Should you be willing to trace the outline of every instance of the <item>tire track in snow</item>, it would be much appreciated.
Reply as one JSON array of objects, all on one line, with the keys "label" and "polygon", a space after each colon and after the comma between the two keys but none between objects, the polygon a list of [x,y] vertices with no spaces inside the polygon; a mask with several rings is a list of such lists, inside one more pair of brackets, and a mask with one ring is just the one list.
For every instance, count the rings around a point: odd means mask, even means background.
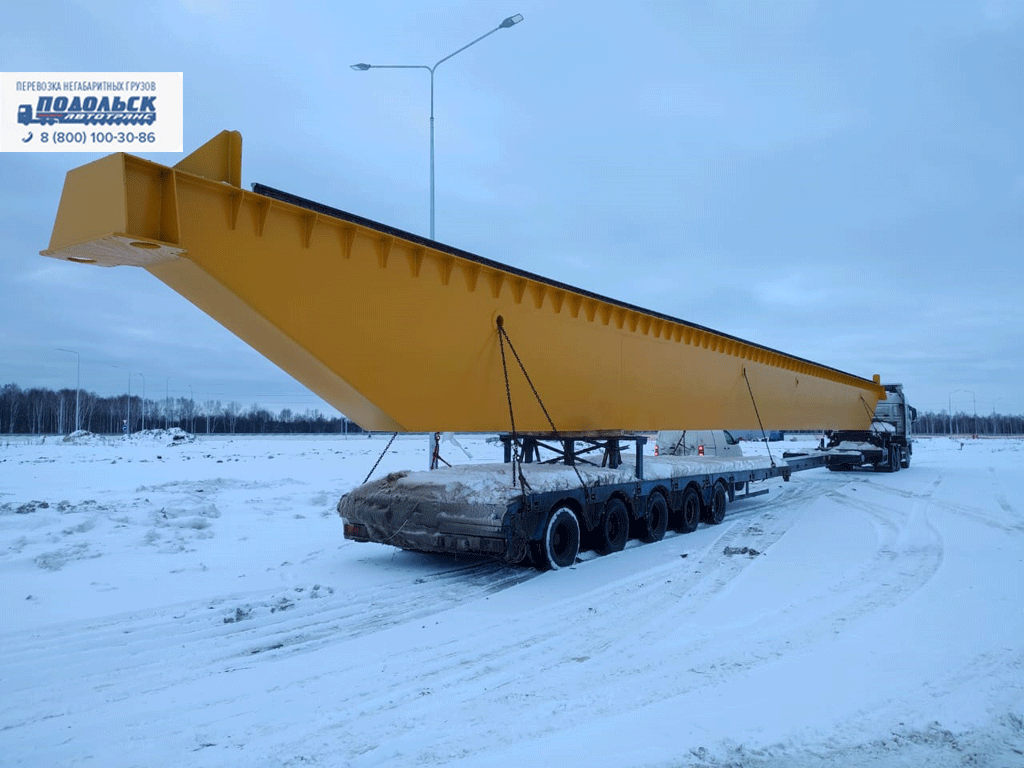
[{"label": "tire track in snow", "polygon": [[[468,656],[464,647],[458,645],[442,657],[409,659],[410,666],[418,670],[417,684],[457,702],[460,689],[485,684],[511,708],[509,719],[527,715],[539,705],[552,712],[531,730],[531,737],[554,732],[589,718],[614,715],[626,709],[663,705],[677,695],[712,688],[775,659],[811,647],[879,607],[886,606],[896,593],[910,594],[931,578],[941,561],[941,543],[932,527],[928,543],[906,568],[906,562],[896,564],[884,551],[896,543],[901,527],[885,519],[884,534],[870,562],[838,582],[839,595],[847,597],[837,609],[835,594],[827,594],[813,623],[779,637],[764,637],[764,643],[747,643],[748,650],[738,657],[734,648],[716,649],[717,637],[700,632],[692,620],[702,607],[714,601],[750,563],[724,557],[720,547],[746,533],[741,525],[758,517],[746,513],[739,522],[706,543],[694,561],[702,572],[671,600],[667,600],[663,576],[679,572],[672,566],[660,566],[586,595],[579,604],[563,605],[565,621],[578,627],[579,643],[565,649],[557,624],[544,622],[509,641]],[[777,501],[780,512],[761,515],[766,540],[778,540],[789,528],[790,518],[803,513],[825,488],[844,499],[845,479],[837,490],[836,483],[824,480]],[[371,695],[359,701],[361,717],[376,717],[385,728],[385,713],[401,706],[403,718],[417,719],[408,702],[415,692],[410,687],[377,701]],[[863,586],[863,572],[880,567],[894,575],[893,588],[881,600],[877,589]],[[562,679],[562,684],[525,691],[517,685],[516,668],[529,668],[531,680]],[[608,691],[622,690],[621,678],[629,678],[637,695],[633,702],[610,696]],[[604,610],[589,621],[586,607],[605,600]],[[564,685],[565,669],[578,669],[571,686]],[[526,736],[494,734],[509,745]],[[644,627],[640,632],[621,633],[621,626]],[[867,504],[866,512],[879,516],[879,506]],[[454,738],[447,746],[455,753],[458,747]],[[674,629],[677,640],[664,641]],[[615,622],[609,622],[606,614],[615,613]],[[676,660],[665,655],[677,650]],[[696,660],[688,668],[685,658]],[[434,745],[444,754],[444,745]]]},{"label": "tire track in snow", "polygon": [[[581,720],[670,701],[683,687],[691,691],[711,687],[792,650],[778,641],[739,657],[717,650],[714,636],[665,639],[672,632],[685,634],[696,611],[718,598],[755,560],[724,557],[721,549],[728,544],[753,544],[765,549],[783,536],[809,505],[826,493],[840,493],[851,480],[845,477],[792,486],[770,502],[735,505],[721,527],[702,526],[698,532],[579,565],[580,570],[600,574],[602,564],[692,543],[697,545],[685,560],[679,557],[594,588],[564,603],[539,610],[505,634],[483,630],[490,642],[482,646],[468,634],[440,646],[412,647],[393,670],[348,680],[338,673],[313,682],[301,695],[329,692],[332,709],[358,717],[359,725],[335,748],[336,764],[386,758],[389,750],[408,749],[404,756],[436,754],[439,765],[450,758],[473,759],[455,732],[415,745],[442,702],[453,720],[489,726],[488,737],[473,740],[499,747],[572,727]],[[460,591],[477,576],[481,588],[460,602],[447,601],[438,593],[446,575],[436,573],[421,584],[402,579],[382,586],[371,601],[364,595],[335,595],[312,606],[298,605],[258,624],[259,617],[225,627],[204,625],[209,634],[185,643],[181,655],[196,654],[187,670],[143,670],[142,681],[112,682],[110,703],[169,688],[247,663],[251,665],[330,643],[330,639],[305,641],[306,628],[331,629],[337,641],[345,627],[360,626],[351,638],[410,622],[406,610],[425,609],[429,615],[478,600],[505,575],[533,577],[534,573],[487,564],[451,575],[450,588]],[[230,732],[238,725],[236,744],[261,743],[251,711],[260,704],[226,693],[202,715],[207,742],[227,742],[217,731]],[[275,723],[275,753],[293,756],[309,751],[310,735],[346,726],[326,716],[306,724],[283,713]],[[501,733],[485,720],[474,720],[474,696],[502,701],[510,722],[531,721],[529,734],[518,728]],[[175,646],[175,635],[157,638],[160,627],[174,626],[163,611],[156,613],[143,652]],[[699,664],[667,673],[665,651],[677,650],[696,658]],[[609,696],[630,675],[640,679],[633,702]],[[297,685],[274,695],[275,708],[301,696]],[[260,646],[274,631],[295,641],[278,647]],[[255,600],[253,595],[225,600],[215,608],[229,611],[235,602]],[[879,522],[887,541],[899,536],[899,527]],[[669,601],[663,577],[680,589]],[[181,727],[181,714],[167,715],[167,725]],[[159,713],[146,727],[160,729],[164,720]],[[282,592],[266,593],[264,606],[271,605]],[[120,665],[126,679],[137,674],[131,665]],[[571,643],[566,642],[565,624],[576,627]],[[207,605],[194,605],[191,614],[210,611]],[[355,599],[357,606],[339,606],[341,599]],[[523,687],[523,670],[529,670],[530,687]],[[124,629],[123,622],[110,627],[111,636]],[[692,577],[679,582],[680,566]],[[211,748],[210,764],[221,764]],[[326,617],[323,602],[335,613]],[[622,625],[635,630],[622,634]]]},{"label": "tire track in snow", "polygon": [[[488,700],[497,699],[507,711],[509,721],[530,720],[530,732],[492,733],[483,741],[502,744],[551,733],[584,720],[621,711],[623,707],[646,705],[678,694],[678,678],[665,678],[664,645],[650,644],[652,654],[644,657],[644,643],[679,627],[679,613],[666,609],[667,604],[683,605],[692,614],[724,588],[748,564],[721,554],[724,546],[747,535],[748,523],[766,516],[761,504],[736,511],[722,527],[702,527],[684,541],[700,541],[700,551],[684,560],[673,557],[671,564],[659,565],[556,604],[538,609],[535,622],[521,623],[499,643],[481,647],[469,639],[452,642],[442,653],[412,654],[402,660],[405,668],[416,672],[407,679],[390,677],[371,687],[346,691],[337,706],[359,713],[360,734],[374,734],[371,740],[358,740],[346,758],[353,761],[370,752],[378,752],[377,760],[387,760],[387,746],[429,720],[429,711],[442,699],[454,720],[473,721],[473,691],[485,690]],[[603,563],[680,545],[683,537],[670,537],[660,544],[648,545],[577,566],[580,571],[595,572]],[[651,697],[629,703],[607,694],[623,675],[644,677],[633,689],[652,691]],[[472,758],[455,735],[431,747],[439,764],[452,757]],[[820,495],[824,485],[797,486],[783,495],[790,506],[804,507]],[[700,573],[674,601],[667,593],[665,580],[678,580],[680,562]],[[559,680],[571,669],[573,682],[523,689],[522,680],[526,669],[532,681]],[[769,513],[764,537],[782,537],[789,525]],[[712,686],[715,682],[693,671],[691,688]],[[565,646],[565,625],[576,626],[575,641]],[[715,640],[707,638],[689,644],[701,649]],[[561,579],[561,574],[547,574],[544,579]],[[619,631],[622,626],[635,628],[630,634]],[[495,637],[495,633],[482,629],[483,636]]]},{"label": "tire track in snow", "polygon": [[877,493],[879,500],[865,500],[862,493],[855,498],[850,487],[842,488],[828,494],[831,501],[858,511],[870,519],[879,536],[879,544],[874,556],[846,575],[837,583],[836,588],[854,599],[831,614],[836,628],[852,623],[879,608],[890,609],[923,588],[936,574],[943,562],[945,546],[942,536],[926,514],[934,493],[942,481],[941,473],[924,491],[915,494],[910,513],[903,519],[893,520],[892,506],[885,502],[890,495],[907,496],[906,492],[884,484],[870,482],[863,487]]},{"label": "tire track in snow", "polygon": [[[374,732],[373,721],[379,721],[381,738],[389,742],[416,728],[416,722],[429,722],[440,698],[447,702],[451,695],[456,703],[465,700],[464,689],[483,685],[497,694],[533,707],[538,696],[550,698],[550,692],[524,693],[519,678],[523,669],[557,672],[565,663],[584,670],[592,652],[581,652],[565,661],[566,649],[558,637],[562,630],[556,618],[555,632],[545,618],[534,627],[519,627],[502,635],[505,641],[480,648],[471,634],[445,647],[415,648],[398,662],[402,670],[330,689],[331,706],[339,711],[359,713],[360,733]],[[290,654],[289,646],[272,647],[254,655],[249,652],[262,647],[240,642],[253,634],[226,635],[214,631],[212,636],[182,648],[182,655],[208,650],[212,643],[220,644],[222,653],[215,659],[225,667],[221,668],[208,657],[191,662],[194,670],[162,677],[159,667],[130,685],[120,682],[107,694],[113,702],[182,685],[204,674],[231,670]],[[411,594],[414,587],[406,580],[384,586],[398,591],[397,612],[410,624],[423,618],[409,619],[408,606],[418,602],[434,605],[427,613],[438,613],[457,604],[439,600],[436,583],[425,582],[420,593]],[[466,603],[502,590],[504,580],[514,585],[533,579],[537,575],[525,569],[508,569],[490,563],[473,567],[482,586]],[[733,536],[741,534],[747,518],[760,513],[757,508],[741,512],[737,506],[732,520],[720,527],[701,529],[709,541],[702,546],[710,558],[722,559],[715,554]],[[210,708],[227,712],[212,729],[233,727],[247,719],[250,702],[229,696]],[[391,598],[378,594],[368,601],[365,595],[351,596],[362,603],[356,612],[371,624],[365,627],[369,634],[378,629],[376,617]],[[304,641],[311,621],[296,621],[287,616],[275,628],[291,635],[298,650],[316,645]],[[318,728],[312,723],[280,723],[294,747],[287,750],[292,755],[301,753],[301,739],[292,742],[293,735]],[[376,747],[354,738],[350,755],[354,758]],[[288,690],[274,695],[277,703],[283,700],[298,693]],[[159,728],[162,717],[158,712],[146,728]],[[247,742],[257,734],[238,733],[238,741]],[[163,642],[172,648],[176,638],[170,636]],[[575,709],[576,705],[566,700],[561,706]],[[268,637],[265,630],[258,637],[262,643]],[[230,608],[230,600],[217,607]],[[560,574],[549,574],[546,578],[557,579]],[[329,618],[319,623],[330,626]],[[590,563],[578,567],[589,570]],[[596,595],[588,592],[587,601]]]},{"label": "tire track in snow", "polygon": [[[270,661],[287,654],[309,651],[405,623],[418,621],[480,597],[492,594],[535,577],[535,572],[485,561],[463,567],[425,574],[411,580],[396,580],[376,587],[372,596],[338,592],[312,600],[293,589],[243,595],[70,624],[0,636],[6,649],[0,672],[6,695],[0,707],[0,731],[20,727],[48,717],[70,715],[65,701],[90,701],[91,695],[68,695],[68,686],[99,695],[106,704],[132,699],[210,675]],[[181,663],[168,665],[168,648],[173,648]],[[55,669],[52,662],[57,652],[61,663]]]}]

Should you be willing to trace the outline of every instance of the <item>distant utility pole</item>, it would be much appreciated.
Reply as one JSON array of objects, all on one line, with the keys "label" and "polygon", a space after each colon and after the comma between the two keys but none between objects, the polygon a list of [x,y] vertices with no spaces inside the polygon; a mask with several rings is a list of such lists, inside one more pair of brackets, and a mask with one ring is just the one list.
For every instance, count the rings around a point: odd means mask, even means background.
[{"label": "distant utility pole", "polygon": [[75,431],[79,431],[81,427],[80,418],[80,355],[77,351],[61,348],[56,348],[56,350],[68,353],[75,354],[77,358],[76,391]]},{"label": "distant utility pole", "polygon": [[142,379],[143,390],[142,399],[142,431],[145,431],[146,427],[146,389],[145,376],[140,372],[136,372]]}]

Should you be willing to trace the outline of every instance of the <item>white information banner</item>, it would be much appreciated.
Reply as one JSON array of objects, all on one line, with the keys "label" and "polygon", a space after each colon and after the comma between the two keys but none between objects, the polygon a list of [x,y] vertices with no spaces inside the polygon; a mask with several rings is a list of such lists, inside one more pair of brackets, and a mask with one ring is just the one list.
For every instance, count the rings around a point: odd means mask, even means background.
[{"label": "white information banner", "polygon": [[23,73],[2,72],[0,76],[0,152],[183,152],[183,72],[97,73],[39,72]]}]

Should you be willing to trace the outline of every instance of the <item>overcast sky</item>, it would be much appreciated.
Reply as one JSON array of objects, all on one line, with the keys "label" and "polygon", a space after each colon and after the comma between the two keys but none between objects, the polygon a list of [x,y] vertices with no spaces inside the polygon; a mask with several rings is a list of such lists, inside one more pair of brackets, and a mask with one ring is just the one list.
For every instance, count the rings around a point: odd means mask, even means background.
[{"label": "overcast sky", "polygon": [[[225,128],[243,134],[243,186],[257,181],[416,233],[429,234],[429,77],[423,70],[353,72],[350,63],[432,64],[518,12],[525,17],[441,65],[435,74],[436,239],[485,257],[863,376],[904,383],[912,403],[924,410],[1024,412],[1024,1],[817,2],[794,0],[631,2],[510,0],[349,2],[174,0],[146,3],[45,1],[7,6],[0,35],[0,71],[182,71],[184,75],[184,150],[188,153]],[[74,388],[76,357],[56,347],[80,353],[82,388],[105,395],[132,392],[259,404],[270,409],[332,409],[142,269],[86,267],[40,257],[49,240],[65,173],[98,154],[0,154],[0,384]],[[172,166],[182,154],[143,155]]]}]

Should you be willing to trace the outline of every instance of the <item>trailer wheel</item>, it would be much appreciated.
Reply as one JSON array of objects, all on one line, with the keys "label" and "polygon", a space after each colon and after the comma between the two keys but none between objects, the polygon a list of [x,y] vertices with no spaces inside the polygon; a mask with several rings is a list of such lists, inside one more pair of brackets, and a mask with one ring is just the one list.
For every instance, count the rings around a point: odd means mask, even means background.
[{"label": "trailer wheel", "polygon": [[648,498],[645,515],[640,521],[638,537],[646,543],[652,543],[661,540],[665,534],[668,522],[668,506],[664,496],[659,492],[653,492]]},{"label": "trailer wheel", "polygon": [[704,512],[704,521],[709,524],[714,525],[720,524],[725,516],[727,501],[727,495],[724,486],[720,483],[716,483],[711,492],[711,499]]},{"label": "trailer wheel", "polygon": [[534,564],[538,570],[556,570],[570,566],[575,562],[579,552],[581,535],[579,522],[572,510],[567,507],[558,507],[551,513],[541,539],[530,543],[530,553]]},{"label": "trailer wheel", "polygon": [[680,509],[677,514],[675,529],[681,533],[691,533],[698,527],[701,517],[701,500],[698,492],[694,487],[690,486],[684,490]]},{"label": "trailer wheel", "polygon": [[600,554],[604,555],[623,550],[628,537],[629,531],[629,513],[625,504],[619,497],[612,497],[607,501],[599,524],[595,534],[595,544],[594,549]]}]

